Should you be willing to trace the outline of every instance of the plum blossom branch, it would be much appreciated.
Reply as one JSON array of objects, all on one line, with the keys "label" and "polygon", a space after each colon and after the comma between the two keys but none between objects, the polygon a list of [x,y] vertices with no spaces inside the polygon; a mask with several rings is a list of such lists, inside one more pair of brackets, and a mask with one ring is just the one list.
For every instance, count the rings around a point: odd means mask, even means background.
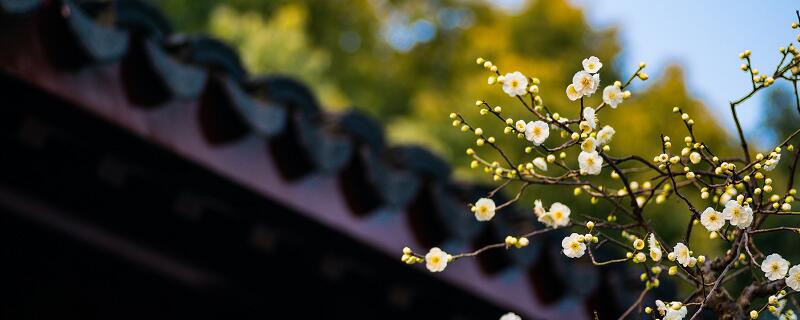
[{"label": "plum blossom branch", "polygon": [[[678,320],[687,316],[691,307],[693,320],[704,310],[711,310],[724,319],[757,318],[760,312],[774,309],[778,301],[797,303],[793,294],[800,291],[800,265],[793,266],[777,253],[765,254],[755,243],[753,236],[777,233],[800,233],[800,228],[784,225],[766,228],[762,227],[771,216],[800,217],[800,212],[792,210],[796,194],[794,178],[800,156],[800,149],[791,143],[800,133],[799,127],[766,153],[752,152],[739,120],[737,107],[781,79],[791,83],[799,113],[800,50],[790,44],[779,50],[782,54],[772,74],[763,73],[753,66],[749,49],[740,54],[741,68],[748,76],[751,87],[743,96],[729,103],[741,150],[741,156],[725,156],[716,153],[695,131],[695,120],[681,107],[671,106],[686,128],[687,136],[681,141],[660,133],[661,153],[651,159],[638,155],[616,156],[611,154],[611,146],[616,130],[609,125],[601,126],[599,111],[612,112],[633,95],[628,89],[634,80],[648,81],[644,62],[624,81],[616,81],[600,90],[600,74],[603,64],[598,57],[585,58],[565,89],[566,98],[575,103],[574,117],[567,117],[553,112],[544,104],[539,79],[526,76],[518,71],[503,73],[493,62],[480,58],[475,62],[492,72],[486,83],[501,86],[504,93],[518,101],[527,114],[519,119],[509,118],[501,106],[493,106],[484,100],[475,101],[479,114],[495,118],[502,124],[503,134],[521,140],[526,154],[514,159],[497,142],[497,138],[470,124],[462,114],[450,114],[453,126],[475,136],[475,148],[467,148],[471,169],[482,169],[499,185],[469,206],[478,221],[489,223],[497,212],[520,204],[530,185],[571,186],[576,197],[586,196],[593,205],[603,199],[611,208],[598,213],[608,215],[604,220],[581,212],[582,222],[565,203],[555,202],[546,205],[540,200],[534,201],[532,218],[546,227],[517,236],[509,235],[500,243],[489,244],[472,251],[452,255],[433,247],[424,255],[405,247],[401,260],[407,264],[424,263],[431,272],[443,271],[448,263],[496,249],[521,249],[530,243],[530,238],[541,234],[567,231],[560,250],[566,258],[579,259],[587,255],[594,266],[635,263],[645,270],[641,277],[644,285],[637,299],[621,314],[620,319],[630,316],[637,307],[642,307],[646,294],[659,285],[664,273],[684,281],[694,289],[683,300],[668,302],[656,300],[656,308],[645,307],[644,312],[663,319]],[[663,238],[653,217],[644,214],[651,204],[661,204],[674,195],[679,199],[689,220],[680,242],[671,244]],[[725,253],[709,259],[693,251],[696,233],[706,231],[710,239],[718,239],[728,248]],[[785,165],[790,170],[784,192],[777,192],[774,169]],[[726,287],[748,275],[751,281],[735,300]],[[623,251],[624,257],[599,262],[594,255],[601,249]],[[519,186],[511,199],[496,205],[493,198],[513,184]],[[607,172],[622,185],[602,186],[591,177]],[[755,299],[770,296],[768,304],[747,312]],[[590,104],[588,98],[602,91],[602,103]],[[797,20],[791,27],[798,28],[800,12],[796,12]],[[493,150],[481,153],[483,145]],[[782,154],[791,159],[781,162]]]}]

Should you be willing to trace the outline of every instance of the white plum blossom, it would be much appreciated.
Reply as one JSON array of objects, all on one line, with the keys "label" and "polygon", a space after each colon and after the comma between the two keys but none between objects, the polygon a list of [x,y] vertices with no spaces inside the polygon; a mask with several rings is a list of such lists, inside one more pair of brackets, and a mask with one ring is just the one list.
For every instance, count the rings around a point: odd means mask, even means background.
[{"label": "white plum blossom", "polygon": [[588,58],[587,58],[582,61],[582,65],[585,71],[591,73],[596,73],[601,69],[603,65],[600,61],[596,56],[592,56]]},{"label": "white plum blossom", "polygon": [[542,157],[538,157],[533,160],[533,164],[539,169],[545,171],[549,170],[548,169],[548,166],[546,160]]},{"label": "white plum blossom", "polygon": [[480,198],[475,204],[475,209],[474,213],[475,217],[478,221],[488,221],[492,219],[495,214],[495,210],[496,206],[493,200],[489,198]]},{"label": "white plum blossom", "polygon": [[525,131],[525,135],[527,140],[533,142],[534,145],[541,145],[548,138],[549,134],[549,126],[544,121],[536,120],[538,121],[529,122],[526,126]]},{"label": "white plum blossom", "polygon": [[655,237],[655,236],[656,235],[651,233],[648,239],[649,249],[650,256],[653,261],[660,261],[662,258],[662,250],[658,242]]},{"label": "white plum blossom", "polygon": [[612,108],[615,109],[623,100],[623,94],[620,88],[615,85],[606,86],[603,91],[603,101]]},{"label": "white plum blossom", "polygon": [[666,314],[663,319],[664,320],[680,320],[684,318],[687,314],[688,310],[685,306],[680,305],[680,307],[678,307],[679,303],[673,302],[672,305],[676,306],[674,307],[671,306],[667,311]]},{"label": "white plum blossom", "polygon": [[664,320],[670,319],[671,320],[679,320],[684,318],[687,314],[688,310],[682,303],[674,301],[667,304],[660,300],[655,301],[658,313],[662,316]]},{"label": "white plum blossom", "polygon": [[590,107],[586,107],[583,111],[583,115],[584,119],[588,122],[589,125],[592,130],[596,129],[597,124],[598,120],[595,113],[595,109],[594,109]]},{"label": "white plum blossom", "polygon": [[749,205],[743,207],[735,200],[729,200],[725,205],[725,207],[722,213],[724,218],[730,220],[731,225],[739,227],[740,229],[744,229],[750,226],[753,220],[753,212]]},{"label": "white plum blossom", "polygon": [[585,236],[573,233],[569,236],[565,237],[562,241],[562,246],[564,255],[571,258],[579,258],[583,256],[586,250],[586,246],[583,242]]},{"label": "white plum blossom", "polygon": [[521,317],[518,315],[512,312],[509,312],[500,317],[500,319],[498,320],[521,320]]},{"label": "white plum blossom", "polygon": [[711,232],[715,232],[721,229],[725,224],[725,220],[719,212],[710,207],[708,207],[702,212],[700,222],[707,230]]},{"label": "white plum blossom", "polygon": [[427,269],[432,272],[441,272],[446,268],[447,264],[451,257],[449,254],[443,251],[437,247],[433,247],[425,256],[426,266]]},{"label": "white plum blossom", "polygon": [[788,271],[789,267],[789,262],[783,258],[778,254],[773,253],[767,256],[764,260],[761,265],[761,270],[765,272],[765,276],[771,281],[779,280],[785,277]]},{"label": "white plum blossom", "polygon": [[538,221],[549,227],[554,228],[566,226],[570,223],[570,215],[571,211],[569,207],[558,202],[552,204],[549,211],[545,211],[540,200],[536,200],[535,203],[534,211],[538,218]]},{"label": "white plum blossom", "polygon": [[675,256],[678,263],[685,267],[687,267],[690,265],[691,257],[689,248],[685,244],[681,243],[677,243],[674,248],[673,252]]},{"label": "white plum blossom", "polygon": [[599,85],[600,81],[598,74],[593,75],[588,72],[584,71],[578,71],[573,77],[572,86],[573,84],[575,90],[584,96],[590,96],[595,93]]},{"label": "white plum blossom", "polygon": [[584,173],[590,175],[595,175],[600,174],[602,168],[603,160],[596,151],[588,152],[582,151],[579,155],[578,159],[580,170]]},{"label": "white plum blossom", "polygon": [[661,300],[655,300],[655,305],[656,303],[657,310],[661,316],[664,316],[666,313],[668,309],[668,308],[665,303]]},{"label": "white plum blossom", "polygon": [[689,156],[689,158],[692,164],[696,164],[700,163],[702,159],[700,153],[696,152],[692,152]]},{"label": "white plum blossom", "polygon": [[502,88],[505,93],[512,97],[517,96],[522,96],[526,94],[528,85],[528,80],[523,74],[518,71],[513,72],[505,74],[503,81],[503,86]]},{"label": "white plum blossom", "polygon": [[571,211],[569,207],[559,202],[555,202],[550,206],[550,210],[547,213],[551,218],[553,222],[553,227],[561,227],[569,225]]},{"label": "white plum blossom", "polygon": [[769,159],[765,161],[763,168],[766,171],[771,171],[775,169],[777,165],[781,158],[781,154],[780,153],[776,153],[774,157],[770,157]]},{"label": "white plum blossom", "polygon": [[515,124],[515,128],[518,132],[523,133],[526,131],[526,122],[523,120],[518,120]]},{"label": "white plum blossom", "polygon": [[795,265],[788,270],[788,275],[785,282],[787,286],[796,291],[800,291],[800,265]]},{"label": "white plum blossom", "polygon": [[612,139],[615,133],[615,131],[613,127],[606,125],[599,131],[598,132],[596,136],[597,143],[600,145],[604,145],[609,143]]},{"label": "white plum blossom", "polygon": [[598,144],[597,143],[595,138],[590,137],[586,139],[581,143],[581,147],[582,151],[587,152],[591,152],[596,150]]},{"label": "white plum blossom", "polygon": [[569,100],[574,101],[579,100],[582,96],[582,94],[576,90],[574,85],[572,84],[571,84],[567,86],[566,91],[567,96]]}]

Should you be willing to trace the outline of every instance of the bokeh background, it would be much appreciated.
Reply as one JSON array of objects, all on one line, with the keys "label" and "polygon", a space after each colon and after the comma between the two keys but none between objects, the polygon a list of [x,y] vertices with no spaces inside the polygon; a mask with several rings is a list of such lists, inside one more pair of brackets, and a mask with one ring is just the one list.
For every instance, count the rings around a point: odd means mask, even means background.
[{"label": "bokeh background", "polygon": [[[1,291],[14,298],[0,302],[0,318],[141,318],[146,317],[257,318],[288,311],[307,317],[486,319],[510,310],[551,318],[588,319],[596,309],[605,319],[627,308],[642,288],[637,269],[616,265],[597,269],[586,260],[565,259],[558,246],[563,234],[547,234],[522,250],[498,251],[450,266],[440,275],[399,263],[400,249],[407,244],[422,252],[435,245],[452,252],[471,250],[538,226],[531,211],[535,199],[569,204],[573,215],[605,218],[611,207],[565,187],[529,187],[515,210],[506,210],[487,225],[474,220],[465,206],[496,184],[481,170],[472,170],[464,149],[475,145],[475,137],[450,126],[449,114],[456,111],[494,136],[514,161],[530,161],[525,142],[506,134],[497,120],[480,116],[474,102],[477,98],[502,107],[511,118],[531,120],[519,103],[485,81],[490,74],[474,62],[478,56],[491,60],[504,72],[518,71],[541,80],[541,96],[549,109],[572,117],[578,113],[563,92],[584,58],[594,55],[602,59],[601,86],[625,79],[644,61],[651,79],[632,83],[633,97],[616,109],[600,112],[601,123],[616,127],[611,155],[637,154],[648,160],[660,152],[660,133],[682,142],[686,128],[671,108],[678,106],[694,118],[696,135],[721,155],[741,154],[728,104],[750,90],[749,76],[739,70],[738,53],[750,48],[755,68],[770,72],[780,59],[778,48],[797,40],[795,1],[674,1],[670,2],[561,0],[0,0],[0,93],[8,104],[0,110],[0,219],[0,257]],[[780,81],[738,108],[753,153],[769,150],[800,123],[790,86]],[[674,197],[646,212],[670,243],[682,238],[689,218],[684,204]],[[776,233],[757,239],[763,252],[778,252],[796,264],[800,261],[797,235]],[[724,240],[710,241],[704,228],[696,227],[690,244],[696,253],[712,257],[724,249]],[[645,300],[671,299],[689,289],[662,278],[664,284]],[[782,187],[791,174],[785,160],[771,176]],[[615,189],[621,186],[607,172],[589,179]],[[770,225],[800,226],[797,217],[774,217]],[[336,159],[336,147],[353,145],[354,155]],[[602,260],[625,254],[609,248],[597,252]],[[689,196],[700,207],[713,205],[695,192]],[[194,83],[197,89],[182,96],[171,91]],[[632,179],[642,184],[649,176],[633,173]],[[478,149],[488,160],[499,160],[488,150]],[[566,157],[573,162],[578,153],[572,149]],[[362,112],[378,123],[359,118]],[[598,93],[588,103],[599,104]]]}]

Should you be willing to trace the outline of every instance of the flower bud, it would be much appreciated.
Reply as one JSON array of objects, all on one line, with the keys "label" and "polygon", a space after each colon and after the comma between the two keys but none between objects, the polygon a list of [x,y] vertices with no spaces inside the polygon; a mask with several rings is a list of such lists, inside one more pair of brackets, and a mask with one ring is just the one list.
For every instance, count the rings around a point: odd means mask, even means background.
[{"label": "flower bud", "polygon": [[668,274],[672,276],[676,275],[678,272],[678,267],[676,266],[671,266],[668,270]]},{"label": "flower bud", "polygon": [[505,239],[505,242],[506,246],[512,246],[516,244],[517,243],[517,239],[515,237],[511,236],[507,236]]}]

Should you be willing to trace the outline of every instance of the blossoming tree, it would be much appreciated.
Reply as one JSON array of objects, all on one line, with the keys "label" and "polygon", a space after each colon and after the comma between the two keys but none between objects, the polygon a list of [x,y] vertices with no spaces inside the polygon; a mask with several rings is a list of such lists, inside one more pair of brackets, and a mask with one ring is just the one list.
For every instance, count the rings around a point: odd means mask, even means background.
[{"label": "blossoming tree", "polygon": [[[796,319],[795,312],[785,306],[790,302],[798,310],[797,296],[800,291],[800,264],[793,265],[777,252],[763,252],[754,241],[755,237],[778,232],[800,233],[800,228],[788,226],[766,227],[765,222],[776,216],[800,217],[800,212],[792,211],[796,193],[794,182],[800,151],[795,145],[800,135],[800,126],[766,154],[751,152],[737,116],[737,106],[777,81],[784,80],[793,86],[795,102],[800,113],[800,97],[797,86],[800,79],[800,51],[792,43],[779,49],[782,57],[773,72],[761,72],[751,65],[749,49],[740,54],[742,71],[748,74],[753,88],[739,99],[729,103],[737,130],[741,155],[717,155],[693,129],[696,124],[689,114],[677,106],[672,108],[688,133],[680,143],[663,134],[658,137],[662,152],[649,159],[638,155],[618,156],[613,154],[611,147],[616,130],[600,121],[601,112],[613,112],[632,94],[627,89],[634,80],[648,80],[644,63],[625,81],[616,81],[602,89],[602,103],[593,107],[586,100],[600,89],[602,62],[595,56],[586,58],[565,89],[567,98],[576,103],[577,117],[571,118],[550,111],[540,95],[539,79],[527,77],[518,71],[503,74],[495,64],[478,57],[477,63],[491,72],[488,85],[498,84],[528,112],[528,119],[513,119],[504,115],[502,107],[480,100],[475,103],[481,115],[496,118],[504,128],[502,133],[521,140],[528,159],[515,163],[496,142],[496,138],[483,129],[470,124],[464,114],[450,114],[453,126],[476,136],[476,149],[466,149],[472,168],[481,168],[500,184],[484,198],[469,206],[477,221],[488,222],[505,208],[519,201],[529,185],[573,185],[575,195],[588,194],[591,202],[606,201],[613,207],[606,220],[587,215],[576,217],[567,205],[557,202],[546,205],[538,200],[534,201],[531,216],[543,224],[544,228],[520,235],[508,235],[503,243],[492,244],[471,252],[451,254],[432,247],[425,255],[404,247],[401,260],[407,264],[424,263],[430,272],[442,272],[449,263],[494,249],[511,250],[527,246],[534,236],[557,230],[572,231],[561,243],[565,259],[589,259],[594,265],[637,264],[644,268],[642,293],[619,318],[625,318],[641,312],[666,320],[697,318],[702,310],[710,310],[723,319],[756,319],[765,310],[782,319]],[[681,242],[671,243],[662,237],[655,223],[658,217],[649,217],[645,209],[673,197],[683,203],[690,221]],[[664,273],[695,288],[680,301],[665,302],[657,299],[652,307],[644,304],[646,294],[659,285]],[[707,257],[692,250],[691,233],[708,232],[709,241],[722,241],[727,248],[722,255]],[[604,245],[619,247],[620,258],[598,261],[592,253]],[[770,175],[777,166],[787,165],[790,173],[785,186],[775,186]],[[615,186],[599,185],[590,178],[607,170],[620,183]],[[492,198],[497,192],[513,186],[517,195],[510,200],[497,205]],[[731,292],[728,284],[739,277],[749,277],[748,284],[738,293]],[[642,184],[630,178],[632,173],[650,175]],[[515,314],[505,314],[502,319],[520,319]],[[797,19],[792,28],[798,28],[800,13],[796,13]],[[764,305],[755,305],[764,298]]]}]

